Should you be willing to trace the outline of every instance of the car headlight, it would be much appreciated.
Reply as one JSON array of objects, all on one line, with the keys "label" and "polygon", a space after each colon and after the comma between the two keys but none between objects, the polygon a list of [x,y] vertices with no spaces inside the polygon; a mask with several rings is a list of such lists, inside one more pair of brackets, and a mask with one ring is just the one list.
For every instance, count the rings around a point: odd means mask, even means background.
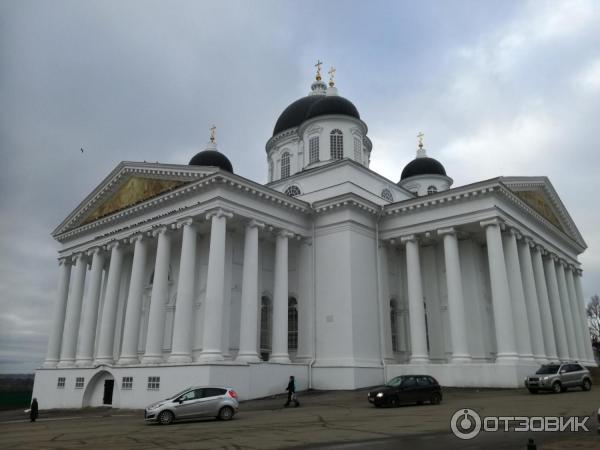
[{"label": "car headlight", "polygon": [[546,376],[542,377],[543,382],[544,381],[547,381],[549,378],[549,376]]},{"label": "car headlight", "polygon": [[380,398],[383,397],[384,394],[380,392],[381,393],[377,393],[376,397]]}]

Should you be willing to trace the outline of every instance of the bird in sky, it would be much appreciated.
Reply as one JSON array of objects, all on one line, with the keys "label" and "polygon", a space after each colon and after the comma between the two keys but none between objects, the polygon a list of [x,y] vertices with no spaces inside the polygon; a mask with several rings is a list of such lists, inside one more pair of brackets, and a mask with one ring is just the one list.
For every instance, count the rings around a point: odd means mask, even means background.
[{"label": "bird in sky", "polygon": [[84,149],[82,148],[80,148],[81,153],[84,153]]}]

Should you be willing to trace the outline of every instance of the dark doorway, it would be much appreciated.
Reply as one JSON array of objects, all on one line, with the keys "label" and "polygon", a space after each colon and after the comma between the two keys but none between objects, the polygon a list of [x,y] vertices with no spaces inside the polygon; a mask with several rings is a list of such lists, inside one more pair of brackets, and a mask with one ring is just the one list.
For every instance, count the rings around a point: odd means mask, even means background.
[{"label": "dark doorway", "polygon": [[103,405],[112,405],[112,401],[114,384],[114,380],[105,380],[104,387]]}]

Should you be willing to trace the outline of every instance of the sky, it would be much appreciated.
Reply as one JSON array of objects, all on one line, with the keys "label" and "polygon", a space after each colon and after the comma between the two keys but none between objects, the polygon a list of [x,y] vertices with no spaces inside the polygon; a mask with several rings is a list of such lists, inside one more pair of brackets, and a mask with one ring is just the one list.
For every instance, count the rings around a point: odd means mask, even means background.
[{"label": "sky", "polygon": [[423,130],[429,155],[441,161],[457,186],[501,175],[548,175],[590,248],[582,255],[584,297],[600,293],[600,233],[597,191],[600,165],[600,2],[593,0],[561,1],[249,1],[57,1],[0,0],[0,372],[32,372],[44,359],[58,283],[57,244],[49,234],[121,160],[184,164],[207,144],[210,125],[217,124],[219,149],[229,157],[237,174],[264,184],[267,177],[265,146],[279,114],[290,103],[308,93],[317,58],[336,69],[336,87],[359,108],[373,146],[370,168],[397,182],[403,167],[415,156],[416,134]]}]

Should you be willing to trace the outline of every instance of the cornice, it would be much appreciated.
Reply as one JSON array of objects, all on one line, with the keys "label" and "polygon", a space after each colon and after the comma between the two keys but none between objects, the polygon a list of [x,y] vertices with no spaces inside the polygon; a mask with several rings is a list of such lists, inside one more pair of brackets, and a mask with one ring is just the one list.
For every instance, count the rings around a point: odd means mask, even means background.
[{"label": "cornice", "polygon": [[379,215],[382,210],[380,206],[353,193],[349,193],[319,201],[313,204],[313,208],[316,214],[323,213],[335,209],[351,207],[363,210],[373,215]]}]

